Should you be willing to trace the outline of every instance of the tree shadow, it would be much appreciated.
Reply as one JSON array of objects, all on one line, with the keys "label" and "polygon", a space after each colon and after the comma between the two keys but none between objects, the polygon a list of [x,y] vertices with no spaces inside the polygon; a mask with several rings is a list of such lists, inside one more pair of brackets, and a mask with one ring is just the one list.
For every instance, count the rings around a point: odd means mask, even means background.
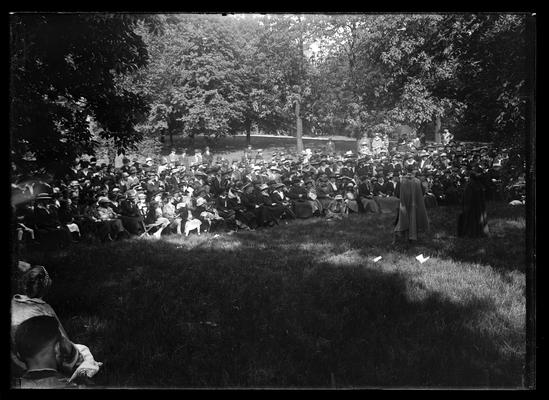
[{"label": "tree shadow", "polygon": [[[214,240],[212,235],[201,239],[200,246],[180,241],[128,241],[99,248],[83,246],[78,253],[47,260],[54,283],[54,290],[49,300],[74,341],[88,345],[97,359],[105,363],[103,370],[96,378],[97,384],[114,387],[132,386],[153,387],[520,387],[523,362],[522,352],[509,352],[501,344],[520,342],[521,334],[510,327],[504,332],[481,328],[487,315],[495,312],[496,304],[484,298],[474,298],[458,303],[411,281],[405,273],[382,271],[361,263],[338,264],[314,261],[306,251],[283,248],[282,232],[243,233]],[[315,237],[295,236],[296,243]]]}]

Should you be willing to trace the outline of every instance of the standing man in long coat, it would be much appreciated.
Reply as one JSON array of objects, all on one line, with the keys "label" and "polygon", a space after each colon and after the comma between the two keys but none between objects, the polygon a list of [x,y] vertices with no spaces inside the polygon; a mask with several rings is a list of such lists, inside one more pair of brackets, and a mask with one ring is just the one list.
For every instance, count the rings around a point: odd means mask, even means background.
[{"label": "standing man in long coat", "polygon": [[405,175],[401,178],[400,185],[400,191],[399,196],[400,202],[396,224],[394,230],[394,238],[393,243],[395,243],[397,235],[405,235],[409,241],[416,241],[418,237],[418,232],[429,231],[429,222],[425,206],[421,183],[419,179],[414,176],[413,170],[413,166],[407,166]]}]

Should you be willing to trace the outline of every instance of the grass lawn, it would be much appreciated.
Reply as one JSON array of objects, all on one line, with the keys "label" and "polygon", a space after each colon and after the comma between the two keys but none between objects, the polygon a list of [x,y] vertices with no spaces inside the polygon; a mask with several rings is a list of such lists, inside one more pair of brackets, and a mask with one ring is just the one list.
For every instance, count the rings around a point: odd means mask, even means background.
[{"label": "grass lawn", "polygon": [[[86,344],[104,368],[94,379],[98,385],[117,387],[369,387],[382,386],[521,387],[525,351],[525,209],[489,203],[491,238],[475,240],[457,239],[454,234],[458,209],[447,207],[429,210],[432,233],[413,248],[390,246],[393,215],[359,215],[343,221],[328,222],[320,219],[301,220],[255,232],[215,233],[187,237],[167,236],[161,240],[135,239],[104,245],[80,244],[63,253],[31,252],[28,260],[45,265],[53,278],[53,287],[48,299],[74,342]],[[414,257],[421,253],[432,258],[421,265]],[[371,259],[382,256],[377,263]]]}]

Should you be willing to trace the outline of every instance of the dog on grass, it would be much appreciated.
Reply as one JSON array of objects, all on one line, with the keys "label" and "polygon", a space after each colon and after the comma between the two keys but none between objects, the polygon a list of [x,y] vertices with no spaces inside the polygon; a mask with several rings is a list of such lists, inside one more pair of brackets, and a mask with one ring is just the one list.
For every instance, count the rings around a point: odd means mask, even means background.
[{"label": "dog on grass", "polygon": [[184,227],[185,236],[188,236],[190,232],[191,231],[196,229],[197,230],[197,234],[200,235],[201,226],[202,222],[198,219],[190,219],[185,222],[185,229]]}]

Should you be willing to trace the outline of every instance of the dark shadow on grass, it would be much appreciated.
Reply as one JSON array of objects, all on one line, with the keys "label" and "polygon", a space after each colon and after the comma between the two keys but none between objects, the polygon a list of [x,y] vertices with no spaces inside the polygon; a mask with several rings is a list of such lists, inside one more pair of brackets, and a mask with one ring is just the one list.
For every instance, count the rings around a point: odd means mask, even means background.
[{"label": "dark shadow on grass", "polygon": [[[228,244],[222,249],[213,241],[190,248],[167,241],[130,241],[98,247],[82,246],[67,255],[42,255],[54,281],[53,291],[49,299],[73,340],[88,345],[97,359],[105,363],[102,371],[95,379],[97,384],[115,387],[131,386],[152,387],[331,387],[334,382],[336,387],[450,387],[521,386],[523,359],[517,355],[504,354],[494,334],[476,329],[483,316],[495,310],[495,305],[483,299],[474,299],[465,304],[457,304],[436,293],[425,292],[419,297],[410,295],[409,281],[405,275],[369,269],[363,265],[338,266],[330,263],[314,263],[307,252],[296,248],[282,248],[287,233],[299,244],[316,238],[313,234],[298,234],[306,224],[294,223],[284,235],[279,228],[224,237]],[[345,232],[336,246],[362,239],[354,232]]]}]

